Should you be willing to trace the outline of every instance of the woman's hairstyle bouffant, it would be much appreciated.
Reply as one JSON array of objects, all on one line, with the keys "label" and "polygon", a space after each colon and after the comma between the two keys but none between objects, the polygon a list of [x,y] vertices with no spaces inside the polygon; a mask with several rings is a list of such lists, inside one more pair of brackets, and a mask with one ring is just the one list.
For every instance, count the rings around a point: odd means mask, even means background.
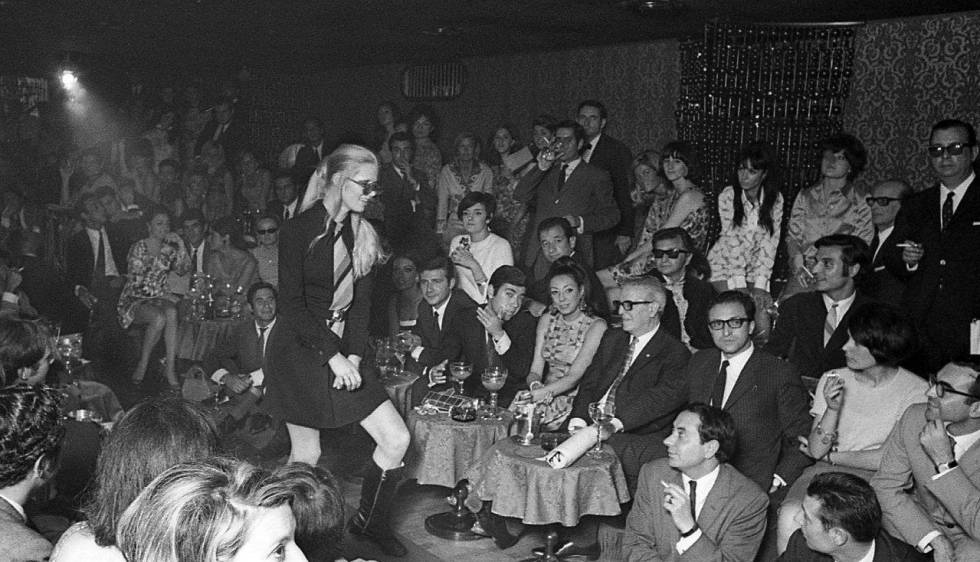
[{"label": "woman's hairstyle bouffant", "polygon": [[835,154],[841,151],[848,162],[851,168],[847,177],[848,181],[853,181],[865,168],[867,164],[867,152],[862,142],[856,137],[847,133],[842,133],[823,139],[820,143],[821,152],[829,151]]},{"label": "woman's hairstyle bouffant", "polygon": [[696,183],[701,172],[701,165],[697,149],[689,143],[684,141],[672,141],[665,145],[661,152],[662,162],[668,158],[678,159],[684,162],[688,170],[687,179]]},{"label": "woman's hairstyle bouffant", "polygon": [[917,347],[917,336],[914,326],[901,311],[891,305],[883,303],[872,303],[859,306],[850,315],[847,326],[850,335],[856,343],[867,348],[878,364],[892,367],[896,367],[913,354]]},{"label": "woman's hairstyle bouffant", "polygon": [[570,256],[558,258],[551,266],[547,275],[547,280],[549,287],[552,280],[556,277],[564,275],[571,277],[578,286],[582,288],[582,305],[586,307],[586,312],[590,314],[594,312],[590,304],[592,288],[589,276],[584,268]]}]

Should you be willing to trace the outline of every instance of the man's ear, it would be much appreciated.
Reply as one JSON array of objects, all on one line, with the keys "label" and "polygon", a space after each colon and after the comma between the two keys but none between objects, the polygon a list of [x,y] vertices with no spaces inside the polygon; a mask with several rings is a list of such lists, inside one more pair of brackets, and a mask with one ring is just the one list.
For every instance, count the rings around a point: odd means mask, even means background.
[{"label": "man's ear", "polygon": [[848,267],[848,276],[852,279],[856,278],[861,268],[860,264],[856,263]]},{"label": "man's ear", "polygon": [[968,413],[969,417],[974,418],[980,418],[980,401],[976,401],[971,404],[969,408]]},{"label": "man's ear", "polygon": [[706,448],[705,451],[705,460],[716,456],[720,448],[720,443],[716,440],[710,440],[702,445]]}]

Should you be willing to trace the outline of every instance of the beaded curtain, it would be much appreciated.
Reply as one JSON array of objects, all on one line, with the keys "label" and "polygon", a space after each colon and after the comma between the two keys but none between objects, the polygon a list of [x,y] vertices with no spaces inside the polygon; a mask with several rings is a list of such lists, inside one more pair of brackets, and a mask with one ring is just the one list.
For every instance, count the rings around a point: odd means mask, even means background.
[{"label": "beaded curtain", "polygon": [[[698,182],[707,196],[714,200],[722,189],[733,182],[740,147],[749,141],[762,140],[774,148],[781,168],[782,192],[785,203],[783,232],[796,194],[803,188],[816,182],[819,176],[819,140],[842,130],[841,118],[850,87],[854,54],[855,26],[801,26],[745,25],[710,23],[705,26],[703,37],[681,41],[681,85],[676,114],[679,137],[695,145],[700,152],[702,169]],[[774,286],[780,287],[786,271],[785,251],[781,245],[774,272]],[[709,234],[713,240],[720,229],[715,215]]]}]

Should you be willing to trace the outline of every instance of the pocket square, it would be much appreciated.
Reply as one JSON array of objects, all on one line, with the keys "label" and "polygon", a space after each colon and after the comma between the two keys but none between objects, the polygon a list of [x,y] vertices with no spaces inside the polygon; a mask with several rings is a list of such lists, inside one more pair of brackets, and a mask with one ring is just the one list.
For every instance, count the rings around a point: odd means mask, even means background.
[{"label": "pocket square", "polygon": [[874,268],[874,272],[879,272],[885,270],[885,266],[883,265],[881,265]]}]

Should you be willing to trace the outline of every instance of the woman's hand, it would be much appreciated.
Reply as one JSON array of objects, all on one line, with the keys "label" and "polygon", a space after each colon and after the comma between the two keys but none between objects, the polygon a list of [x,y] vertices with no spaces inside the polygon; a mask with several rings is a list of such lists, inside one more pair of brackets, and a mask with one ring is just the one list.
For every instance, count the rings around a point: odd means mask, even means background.
[{"label": "woman's hand", "polygon": [[799,451],[805,456],[814,460],[819,460],[814,457],[810,452],[809,445],[809,441],[807,437],[803,436],[796,436],[799,443]]},{"label": "woman's hand", "polygon": [[545,402],[551,402],[553,396],[552,392],[545,389],[545,387],[541,386],[529,391],[530,396],[532,401],[536,403]]},{"label": "woman's hand", "polygon": [[480,269],[480,265],[470,251],[460,246],[455,249],[450,256],[454,263],[458,265],[474,271]]},{"label": "woman's hand", "polygon": [[352,391],[360,387],[362,383],[362,379],[356,366],[342,354],[338,353],[331,358],[328,363],[334,375],[333,388],[338,389],[345,389]]},{"label": "woman's hand", "polygon": [[844,398],[844,381],[839,375],[827,375],[823,391],[823,395],[829,409],[834,410],[839,410],[842,406]]}]

